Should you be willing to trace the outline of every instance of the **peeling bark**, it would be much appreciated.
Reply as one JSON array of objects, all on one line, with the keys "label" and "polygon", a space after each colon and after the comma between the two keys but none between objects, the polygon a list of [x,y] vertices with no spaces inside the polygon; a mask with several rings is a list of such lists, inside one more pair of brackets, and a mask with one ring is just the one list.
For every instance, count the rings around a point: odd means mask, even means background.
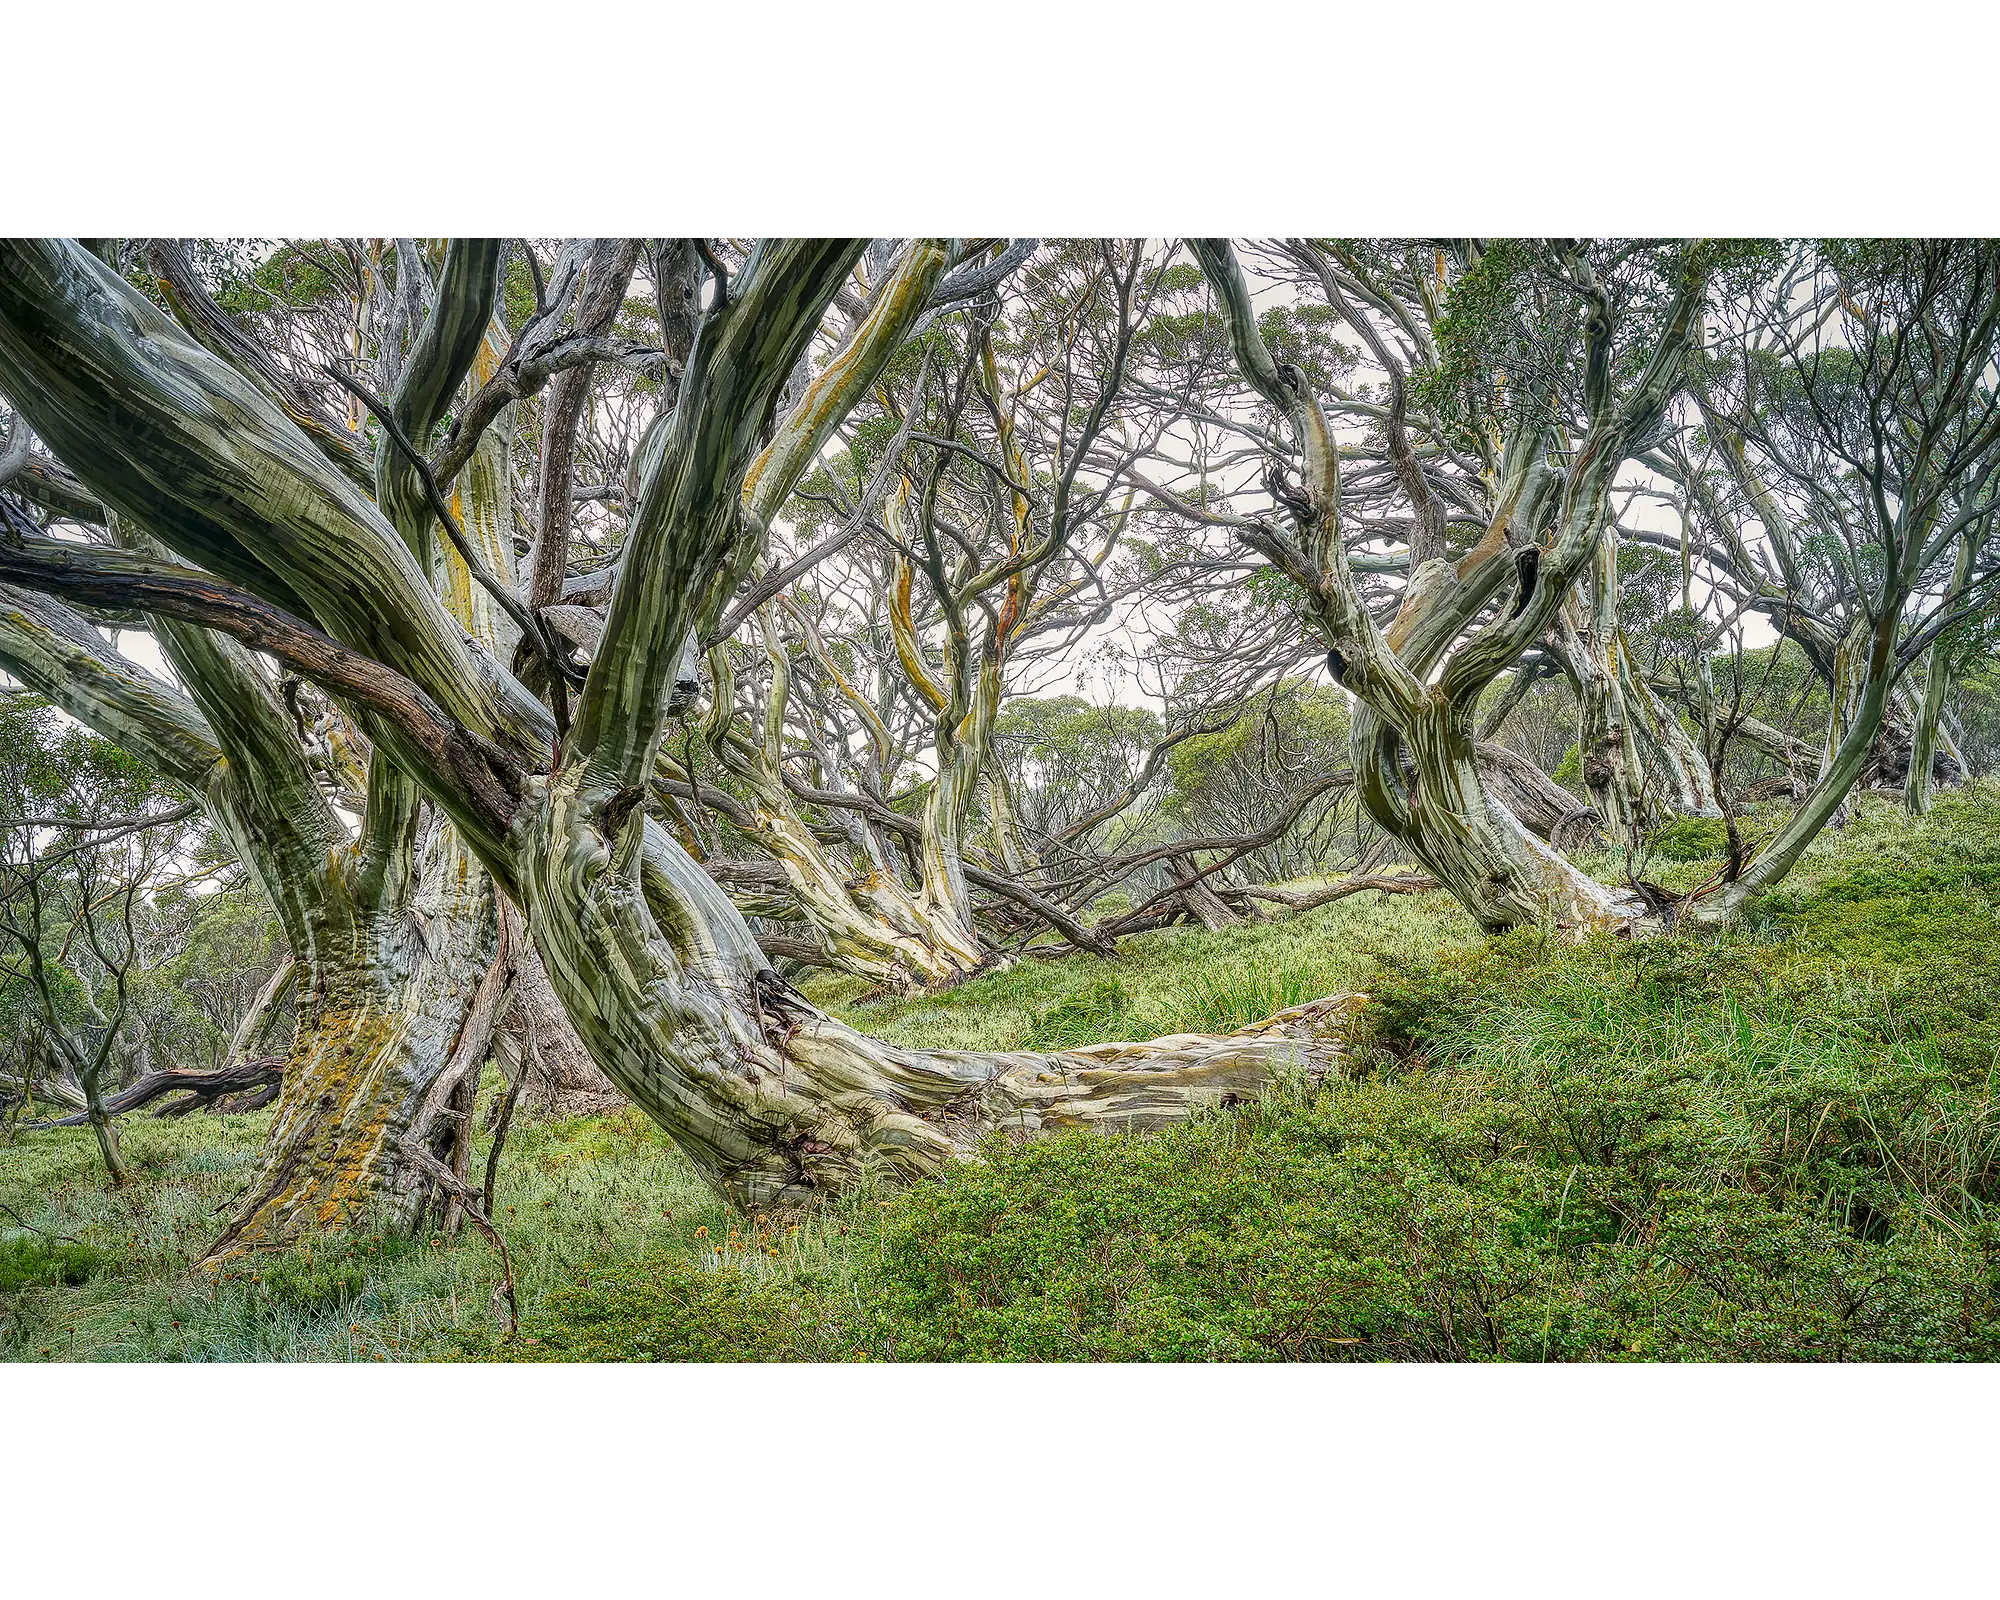
[{"label": "peeling bark", "polygon": [[491,963],[495,935],[490,883],[447,829],[439,829],[425,852],[415,895],[407,905],[397,896],[374,905],[337,869],[318,919],[314,985],[301,995],[302,1018],[266,1146],[244,1199],[204,1260],[218,1262],[246,1249],[286,1243],[327,1227],[412,1223],[430,1194],[429,1185],[403,1166],[400,1147],[446,1064],[480,980]]},{"label": "peeling bark", "polygon": [[920,1051],[875,1042],[816,1010],[769,972],[749,930],[712,880],[659,828],[634,811],[613,841],[604,840],[577,775],[557,774],[526,809],[518,846],[530,916],[552,981],[585,1043],[613,1081],[672,1136],[707,1179],[746,1207],[794,1202],[870,1180],[905,1182],[937,1173],[994,1131],[1070,1126],[1146,1128],[1257,1095],[1279,1070],[1325,1071],[1338,1051],[1321,1032],[1344,1004],[1332,999],[1238,1036],[1185,1036],[1060,1053]]}]

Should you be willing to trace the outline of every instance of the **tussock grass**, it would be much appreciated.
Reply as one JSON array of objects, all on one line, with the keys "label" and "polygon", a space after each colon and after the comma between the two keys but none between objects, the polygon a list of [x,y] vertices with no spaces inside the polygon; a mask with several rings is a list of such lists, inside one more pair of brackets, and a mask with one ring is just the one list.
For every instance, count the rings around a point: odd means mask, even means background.
[{"label": "tussock grass", "polygon": [[[456,1237],[331,1233],[295,1249],[261,1253],[222,1277],[188,1269],[223,1227],[223,1212],[247,1179],[262,1143],[269,1112],[237,1117],[126,1120],[121,1131],[137,1180],[124,1191],[108,1190],[87,1130],[21,1131],[0,1147],[0,1199],[33,1227],[69,1236],[96,1254],[99,1265],[81,1285],[0,1290],[0,1359],[369,1361],[480,1352],[494,1341],[489,1297],[500,1276],[497,1255],[473,1229]],[[669,1142],[635,1110],[609,1116],[517,1126],[503,1158],[495,1204],[513,1256],[523,1306],[625,1257],[676,1251],[695,1259],[708,1237],[724,1239],[742,1220],[698,1179]],[[0,1251],[43,1240],[0,1212]],[[791,1260],[810,1262],[815,1229],[794,1237]]]}]

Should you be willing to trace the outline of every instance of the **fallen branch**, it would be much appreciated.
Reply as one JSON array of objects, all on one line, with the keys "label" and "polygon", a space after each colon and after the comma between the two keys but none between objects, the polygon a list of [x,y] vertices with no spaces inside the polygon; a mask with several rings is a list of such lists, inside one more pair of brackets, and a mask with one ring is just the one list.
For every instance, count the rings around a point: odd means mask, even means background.
[{"label": "fallen branch", "polygon": [[10,1206],[0,1203],[0,1211],[4,1211],[9,1216],[21,1227],[47,1238],[79,1245],[83,1242],[67,1234],[56,1233],[39,1227],[29,1222]]},{"label": "fallen branch", "polygon": [[[282,1082],[285,1058],[273,1056],[236,1063],[209,1073],[171,1070],[146,1074],[129,1088],[104,1100],[104,1109],[111,1117],[124,1114],[179,1091],[188,1091],[187,1098],[159,1108],[155,1117],[178,1117],[232,1094],[275,1087]],[[62,1119],[31,1124],[38,1128],[83,1126],[88,1120],[87,1110]]]},{"label": "fallen branch", "polygon": [[1294,912],[1303,912],[1367,890],[1378,890],[1386,894],[1431,892],[1440,888],[1438,881],[1421,873],[1360,875],[1344,879],[1316,890],[1299,892],[1264,886],[1240,887],[1232,886],[1220,891],[1224,898],[1236,895],[1279,903]]}]

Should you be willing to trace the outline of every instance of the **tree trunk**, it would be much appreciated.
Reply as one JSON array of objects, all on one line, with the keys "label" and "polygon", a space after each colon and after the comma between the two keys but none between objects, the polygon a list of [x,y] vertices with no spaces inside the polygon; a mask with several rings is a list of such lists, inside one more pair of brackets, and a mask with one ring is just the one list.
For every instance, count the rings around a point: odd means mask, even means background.
[{"label": "tree trunk", "polygon": [[1607,931],[1628,926],[1648,909],[1639,895],[1608,887],[1575,866],[1533,835],[1483,780],[1468,720],[1441,706],[1414,717],[1407,753],[1413,782],[1405,782],[1401,761],[1403,740],[1361,707],[1356,708],[1354,740],[1358,791],[1368,809],[1487,930],[1497,932],[1525,923],[1548,923],[1578,932]]},{"label": "tree trunk", "polygon": [[494,1053],[510,1080],[521,1083],[520,1103],[533,1115],[566,1117],[602,1113],[630,1104],[619,1090],[598,1068],[574,1030],[551,984],[539,954],[531,943],[517,953],[514,1001],[494,1042]]},{"label": "tree trunk", "polygon": [[[734,707],[734,678],[729,658],[720,651],[710,658],[715,695],[709,745],[749,792],[747,813],[732,817],[741,833],[782,867],[791,897],[816,936],[829,966],[894,990],[951,984],[979,968],[984,947],[949,895],[949,876],[939,855],[938,888],[933,888],[931,852],[926,848],[924,886],[913,894],[890,868],[869,862],[864,851],[844,872],[797,809],[782,770],[782,735],[790,681],[789,666],[768,607],[762,616],[766,655],[772,674],[761,739],[755,745],[732,738],[727,721]],[[934,822],[927,807],[924,837],[928,845]],[[963,896],[962,868],[957,883]]]},{"label": "tree trunk", "polygon": [[[1206,879],[1198,878],[1182,891],[1180,897],[1190,913],[1207,929],[1212,932],[1241,925],[1246,919],[1229,908],[1217,895]],[[1171,858],[1169,864],[1184,878],[1200,870],[1191,857]]]},{"label": "tree trunk", "polygon": [[1707,764],[1672,711],[1633,670],[1629,646],[1617,616],[1617,537],[1609,526],[1602,532],[1588,581],[1588,609],[1582,627],[1576,623],[1579,596],[1564,605],[1552,652],[1568,671],[1579,702],[1579,752],[1584,780],[1610,839],[1629,846],[1679,815],[1721,816]]},{"label": "tree trunk", "polygon": [[1010,783],[1003,768],[989,764],[984,777],[984,798],[995,858],[1002,870],[1011,877],[1020,878],[1030,870],[1033,863],[1031,850],[1024,844],[1010,792]]},{"label": "tree trunk", "polygon": [[1597,825],[1600,816],[1594,807],[1579,805],[1575,797],[1523,756],[1503,746],[1481,742],[1475,746],[1475,757],[1482,784],[1489,797],[1510,811],[1532,834],[1562,850],[1604,843]]},{"label": "tree trunk", "polygon": [[294,990],[298,973],[298,963],[288,954],[278,963],[240,1020],[224,1055],[224,1065],[229,1066],[251,1057],[260,1049],[274,1024],[284,1002]]},{"label": "tree trunk", "polygon": [[866,866],[857,878],[843,874],[787,800],[773,805],[769,792],[760,792],[755,804],[756,842],[783,867],[794,901],[823,944],[830,966],[893,989],[949,984],[977,969],[984,954],[975,934],[924,895],[912,895],[892,872]]},{"label": "tree trunk", "polygon": [[1689,905],[1684,915],[1705,923],[1725,922],[1752,896],[1776,886],[1823,829],[1846,812],[1848,794],[1871,758],[1884,722],[1893,673],[1895,644],[1901,605],[1885,611],[1883,619],[1866,632],[1857,626],[1842,643],[1843,679],[1857,688],[1844,721],[1845,733],[1838,745],[1829,750],[1819,784],[1774,840],[1769,843],[1736,881],[1715,888]]},{"label": "tree trunk", "polygon": [[[1912,731],[1911,756],[1905,783],[1905,806],[1914,817],[1928,812],[1943,707],[1952,683],[1954,661],[1948,641],[1941,638],[1930,647],[1926,662],[1925,689]],[[1951,593],[1963,592],[1970,578],[1979,544],[1970,525],[1960,535]],[[1963,769],[1954,759],[1952,765],[1959,768],[1958,774],[1962,779]]]},{"label": "tree trunk", "polygon": [[447,1064],[475,992],[495,953],[495,915],[491,885],[446,824],[433,830],[413,895],[371,902],[335,872],[320,919],[309,983],[300,994],[300,1022],[262,1158],[230,1223],[204,1259],[215,1262],[249,1249],[287,1243],[327,1227],[365,1225],[409,1226],[428,1197],[430,1185],[403,1165],[400,1151],[432,1086]]},{"label": "tree trunk", "polygon": [[1911,816],[1922,816],[1929,811],[1937,754],[1939,724],[1952,676],[1949,662],[1940,648],[1933,646],[1927,661],[1924,696],[1912,733],[1911,753],[1905,780],[1905,805]]},{"label": "tree trunk", "polygon": [[1283,1065],[1323,1069],[1334,1049],[1315,1032],[1338,1006],[1330,1001],[1244,1037],[1187,1036],[1063,1053],[929,1052],[879,1043],[816,1011],[770,971],[749,929],[723,892],[669,836],[635,809],[623,814],[609,839],[599,831],[609,792],[589,793],[579,772],[536,778],[516,836],[529,919],[554,988],[600,1067],[681,1146],[709,1181],[747,1207],[792,1203],[874,1178],[899,1183],[934,1174],[1000,1127],[1025,1133],[1056,1126],[1151,1127],[1256,1094]]},{"label": "tree trunk", "polygon": [[115,1187],[123,1186],[130,1178],[122,1158],[116,1128],[106,1108],[102,1093],[100,1061],[82,1063],[78,1074],[84,1094],[87,1119],[96,1138],[111,1184]]}]

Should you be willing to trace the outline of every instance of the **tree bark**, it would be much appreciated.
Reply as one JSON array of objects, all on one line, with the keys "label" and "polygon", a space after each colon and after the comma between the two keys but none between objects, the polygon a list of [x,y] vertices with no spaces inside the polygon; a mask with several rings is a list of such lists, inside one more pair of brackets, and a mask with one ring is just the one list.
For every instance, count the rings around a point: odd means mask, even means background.
[{"label": "tree bark", "polygon": [[439,827],[428,843],[411,899],[343,894],[337,873],[317,921],[313,984],[300,998],[302,1020],[264,1152],[231,1222],[204,1258],[215,1262],[249,1249],[285,1243],[334,1226],[411,1225],[429,1196],[429,1185],[400,1162],[401,1147],[447,1061],[495,946],[491,884],[448,828]]},{"label": "tree bark", "polygon": [[537,780],[521,854],[524,896],[551,980],[592,1054],[621,1089],[672,1135],[705,1177],[746,1207],[790,1203],[874,1178],[897,1183],[935,1174],[997,1128],[1029,1133],[1052,1126],[1150,1127],[1259,1093],[1280,1069],[1324,1070],[1337,1048],[1314,1032],[1339,1003],[1243,1037],[1182,1036],[1073,1053],[929,1052],[881,1044],[818,1012],[769,971],[754,937],[721,890],[664,831],[635,809],[608,841],[577,773]]},{"label": "tree bark", "polygon": [[1608,526],[1601,533],[1588,581],[1586,609],[1575,596],[1563,607],[1551,651],[1570,675],[1579,702],[1579,751],[1585,783],[1610,838],[1629,846],[1679,815],[1720,817],[1709,768],[1674,714],[1633,669],[1630,648],[1617,616],[1617,530]]},{"label": "tree bark", "polygon": [[247,1059],[261,1046],[284,1002],[293,993],[298,975],[298,963],[288,954],[274,969],[239,1022],[223,1058],[226,1067]]}]

